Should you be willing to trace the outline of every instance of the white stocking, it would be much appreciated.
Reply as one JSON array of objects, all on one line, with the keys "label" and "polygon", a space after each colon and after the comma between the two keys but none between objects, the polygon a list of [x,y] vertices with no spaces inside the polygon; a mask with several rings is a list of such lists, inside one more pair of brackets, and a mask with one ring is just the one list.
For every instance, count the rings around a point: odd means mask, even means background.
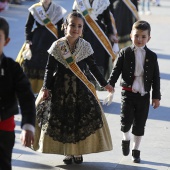
[{"label": "white stocking", "polygon": [[139,148],[139,147],[141,140],[142,136],[136,136],[134,135],[133,147],[132,150],[138,150]]},{"label": "white stocking", "polygon": [[123,132],[123,140],[127,141],[130,140],[130,130],[127,132]]}]

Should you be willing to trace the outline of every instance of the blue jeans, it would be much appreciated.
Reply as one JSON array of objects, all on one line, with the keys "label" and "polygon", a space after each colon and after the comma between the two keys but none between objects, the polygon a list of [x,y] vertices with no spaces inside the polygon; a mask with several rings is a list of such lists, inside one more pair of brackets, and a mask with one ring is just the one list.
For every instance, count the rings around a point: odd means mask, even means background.
[{"label": "blue jeans", "polygon": [[[150,11],[150,0],[146,0],[147,10],[148,11]],[[142,6],[142,11],[145,11],[145,0],[143,0],[141,4]]]}]

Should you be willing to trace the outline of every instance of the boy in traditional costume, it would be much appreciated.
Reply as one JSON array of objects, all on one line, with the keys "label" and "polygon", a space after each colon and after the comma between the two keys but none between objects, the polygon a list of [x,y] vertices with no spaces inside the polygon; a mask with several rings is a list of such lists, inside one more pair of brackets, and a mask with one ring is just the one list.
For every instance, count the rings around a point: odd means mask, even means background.
[{"label": "boy in traditional costume", "polygon": [[123,134],[122,147],[122,151],[124,156],[129,155],[130,149],[130,130],[132,126],[132,133],[134,138],[133,142],[132,151],[132,158],[133,162],[138,163],[140,162],[140,152],[139,148],[142,137],[144,134],[145,126],[147,119],[149,110],[150,100],[150,92],[152,87],[152,105],[154,109],[158,108],[160,104],[161,95],[160,90],[160,76],[159,67],[157,59],[157,55],[154,52],[147,48],[146,44],[150,39],[150,32],[151,30],[150,25],[147,21],[139,20],[133,24],[131,35],[131,39],[133,43],[132,45],[124,48],[120,50],[117,61],[113,70],[110,76],[109,83],[114,87],[120,75],[121,75],[122,96],[121,101],[121,130]]}]

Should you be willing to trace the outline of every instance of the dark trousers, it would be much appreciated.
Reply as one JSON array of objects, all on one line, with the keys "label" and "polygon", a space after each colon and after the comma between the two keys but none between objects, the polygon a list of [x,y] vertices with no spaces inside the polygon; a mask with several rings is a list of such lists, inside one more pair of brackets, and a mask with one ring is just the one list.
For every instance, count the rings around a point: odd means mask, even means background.
[{"label": "dark trousers", "polygon": [[15,135],[14,131],[10,132],[6,131],[1,131],[0,129],[0,170],[11,170],[12,168],[11,164],[12,156],[12,151],[14,146],[15,140]]},{"label": "dark trousers", "polygon": [[121,105],[121,131],[124,132],[128,132],[132,125],[132,134],[134,134],[136,136],[143,136],[144,134],[144,130],[146,122],[148,116],[150,101],[150,95],[149,93],[143,96],[141,96],[141,94],[128,91],[122,90]]}]

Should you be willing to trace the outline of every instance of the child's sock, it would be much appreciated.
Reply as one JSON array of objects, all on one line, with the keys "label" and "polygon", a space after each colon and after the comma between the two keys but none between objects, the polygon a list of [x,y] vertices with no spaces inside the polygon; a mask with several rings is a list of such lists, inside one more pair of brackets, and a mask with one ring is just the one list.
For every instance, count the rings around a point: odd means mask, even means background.
[{"label": "child's sock", "polygon": [[138,150],[139,148],[139,147],[141,140],[142,136],[136,136],[134,135],[133,147],[132,150]]},{"label": "child's sock", "polygon": [[123,140],[128,141],[130,140],[130,129],[129,131],[124,133],[123,131]]}]

